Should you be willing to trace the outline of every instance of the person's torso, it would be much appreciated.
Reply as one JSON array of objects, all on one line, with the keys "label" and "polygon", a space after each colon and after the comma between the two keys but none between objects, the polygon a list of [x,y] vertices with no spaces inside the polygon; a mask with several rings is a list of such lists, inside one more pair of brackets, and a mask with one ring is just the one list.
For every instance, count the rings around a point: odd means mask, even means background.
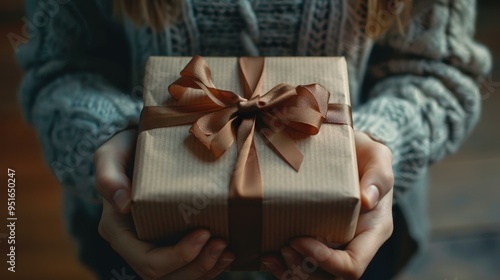
[{"label": "person's torso", "polygon": [[249,0],[224,0],[216,1],[194,0],[184,0],[182,6],[182,17],[161,31],[156,32],[150,27],[136,27],[127,20],[125,24],[127,38],[130,45],[132,66],[132,81],[134,85],[140,84],[144,75],[144,66],[149,56],[190,56],[197,54],[204,56],[243,56],[247,55],[276,56],[345,56],[348,62],[351,94],[353,105],[358,101],[358,93],[366,64],[366,60],[371,49],[371,41],[362,30],[363,13],[355,5],[355,0],[289,0],[271,1]]}]

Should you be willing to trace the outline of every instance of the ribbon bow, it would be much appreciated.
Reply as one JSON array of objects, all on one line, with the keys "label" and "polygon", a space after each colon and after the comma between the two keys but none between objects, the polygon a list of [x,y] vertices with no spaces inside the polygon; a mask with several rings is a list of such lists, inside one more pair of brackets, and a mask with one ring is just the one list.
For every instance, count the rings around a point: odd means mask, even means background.
[{"label": "ribbon bow", "polygon": [[230,244],[236,244],[237,251],[245,252],[245,256],[236,256],[240,268],[253,268],[257,265],[261,239],[256,239],[255,232],[260,235],[262,209],[263,185],[254,138],[256,128],[276,153],[298,172],[304,156],[286,131],[293,130],[308,135],[317,135],[323,122],[351,125],[350,106],[342,104],[328,104],[330,92],[319,84],[294,86],[286,84],[280,84],[263,94],[262,85],[265,58],[261,57],[240,57],[238,61],[240,77],[244,98],[233,92],[216,88],[211,79],[211,71],[205,60],[199,56],[195,56],[180,73],[181,77],[169,86],[169,92],[175,100],[189,99],[186,105],[144,107],[141,117],[140,131],[163,127],[192,124],[190,132],[213,153],[214,157],[220,157],[236,140],[238,149],[238,156],[231,178],[229,194],[229,208]]}]

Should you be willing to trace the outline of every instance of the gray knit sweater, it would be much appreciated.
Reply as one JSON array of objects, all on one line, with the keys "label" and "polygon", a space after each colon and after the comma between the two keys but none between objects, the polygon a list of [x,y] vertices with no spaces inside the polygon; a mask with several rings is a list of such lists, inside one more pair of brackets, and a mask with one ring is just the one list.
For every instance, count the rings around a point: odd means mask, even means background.
[{"label": "gray knit sweater", "polygon": [[[475,0],[415,0],[411,18],[403,35],[394,29],[375,42],[368,37],[363,27],[368,17],[365,5],[356,6],[356,0],[292,0],[266,1],[252,0],[184,0],[181,20],[160,32],[155,32],[149,27],[136,28],[127,20],[121,23],[114,18],[110,0],[54,1],[27,1],[28,19],[32,24],[31,41],[19,47],[18,58],[26,72],[21,90],[21,101],[26,118],[37,130],[48,163],[68,194],[66,201],[69,211],[87,211],[99,219],[99,211],[94,184],[93,152],[116,132],[138,121],[141,106],[142,81],[146,59],[151,55],[174,56],[190,56],[196,54],[207,56],[232,56],[253,55],[276,56],[345,56],[348,62],[355,128],[368,133],[391,148],[394,157],[395,197],[409,221],[410,229],[418,239],[424,204],[408,197],[423,198],[424,188],[413,186],[425,173],[430,164],[457,150],[478,119],[481,99],[476,79],[491,69],[491,59],[487,49],[474,42]],[[371,15],[371,28],[377,28],[385,18]],[[53,5],[39,5],[48,2]]]}]

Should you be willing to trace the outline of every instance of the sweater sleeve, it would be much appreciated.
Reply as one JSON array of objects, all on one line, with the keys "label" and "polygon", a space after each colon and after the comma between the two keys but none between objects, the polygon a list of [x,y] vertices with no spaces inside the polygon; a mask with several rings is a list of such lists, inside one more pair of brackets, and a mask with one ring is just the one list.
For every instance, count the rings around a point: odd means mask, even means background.
[{"label": "sweater sleeve", "polygon": [[414,12],[402,35],[396,30],[392,30],[375,44],[370,59],[365,87],[366,102],[355,110],[353,117],[356,129],[367,132],[374,138],[386,144],[393,151],[393,169],[395,177],[395,198],[412,186],[430,164],[457,150],[464,139],[477,122],[480,114],[481,96],[477,81],[491,69],[491,58],[489,53],[484,47],[473,40],[475,21],[475,0],[437,0],[427,4],[421,3],[431,1],[414,1]]},{"label": "sweater sleeve", "polygon": [[113,20],[111,6],[88,0],[57,1],[25,0],[30,32],[29,42],[18,47],[17,58],[25,73],[20,92],[21,104],[25,118],[35,129],[41,142],[46,161],[62,185],[69,188],[86,199],[96,199],[94,168],[91,160],[95,150],[117,132],[138,121],[141,106],[139,98],[132,97],[125,89],[129,87],[130,74],[126,40],[123,32]]}]

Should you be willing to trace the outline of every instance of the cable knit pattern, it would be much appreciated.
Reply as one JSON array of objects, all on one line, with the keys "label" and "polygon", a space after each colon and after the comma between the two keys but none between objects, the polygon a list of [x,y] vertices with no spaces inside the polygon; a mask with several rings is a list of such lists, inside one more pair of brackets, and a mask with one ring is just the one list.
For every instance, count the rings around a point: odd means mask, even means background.
[{"label": "cable knit pattern", "polygon": [[245,28],[245,23],[239,12],[240,6],[238,1],[214,1],[192,0],[193,4],[194,14],[199,32],[200,52],[206,55],[235,56],[244,54],[244,47],[240,38],[242,30]]},{"label": "cable knit pattern", "polygon": [[298,49],[298,53],[301,55],[311,55],[315,56],[324,55],[338,55],[337,49],[335,48],[340,38],[342,28],[343,8],[343,0],[337,0],[327,1],[321,0],[312,0],[305,3],[303,18],[303,23],[301,27],[300,33],[302,37]]},{"label": "cable knit pattern", "polygon": [[457,150],[478,119],[480,108],[480,92],[474,80],[491,69],[491,61],[488,52],[481,46],[472,41],[472,25],[476,17],[470,8],[474,1],[442,0],[422,10],[409,25],[404,37],[397,32],[391,32],[379,43],[379,47],[375,49],[373,55],[382,57],[390,55],[391,59],[379,58],[371,66],[369,74],[371,79],[376,81],[369,94],[369,101],[356,111],[356,128],[367,131],[387,144],[392,149],[395,163],[394,168],[397,185],[396,191],[401,192],[410,187],[419,175],[428,165]]},{"label": "cable knit pattern", "polygon": [[[19,59],[26,72],[21,92],[22,105],[27,119],[38,131],[47,161],[63,184],[92,199],[96,197],[91,158],[93,151],[109,137],[138,119],[141,103],[139,98],[145,63],[149,55],[189,55],[198,54],[209,56],[274,55],[346,56],[348,64],[355,128],[368,133],[391,148],[394,156],[394,164],[396,201],[403,204],[404,196],[412,191],[412,186],[426,171],[428,165],[457,150],[478,119],[480,108],[480,93],[475,79],[491,70],[491,57],[485,48],[473,41],[475,14],[475,0],[427,0],[415,1],[412,16],[403,35],[392,29],[380,40],[373,42],[366,34],[364,28],[367,21],[367,4],[352,0],[291,0],[269,1],[247,0],[185,0],[182,7],[183,18],[157,34],[147,27],[135,27],[126,20],[124,24],[119,24],[113,19],[110,1],[86,0],[75,0],[59,6],[60,11],[50,19],[46,26],[40,27],[29,43],[19,48]],[[27,1],[29,19],[38,10],[37,1]],[[413,207],[402,205],[410,212]]]},{"label": "cable knit pattern", "polygon": [[301,14],[303,5],[303,1],[292,0],[288,1],[255,1],[254,7],[258,26],[259,27],[260,37],[257,44],[260,54],[270,56],[291,56],[296,54],[296,48],[297,36],[300,26]]},{"label": "cable knit pattern", "polygon": [[[124,95],[99,76],[94,74],[82,73],[63,76],[48,85],[41,90],[37,99],[39,100],[32,109],[34,117],[33,124],[37,129],[42,143],[46,159],[59,181],[70,188],[70,190],[90,201],[97,201],[97,196],[94,190],[94,170],[91,163],[94,150],[118,131],[123,129],[130,124],[136,122],[137,116],[141,107],[138,102],[133,102],[130,97]],[[102,92],[106,92],[106,96],[102,96]]]}]

